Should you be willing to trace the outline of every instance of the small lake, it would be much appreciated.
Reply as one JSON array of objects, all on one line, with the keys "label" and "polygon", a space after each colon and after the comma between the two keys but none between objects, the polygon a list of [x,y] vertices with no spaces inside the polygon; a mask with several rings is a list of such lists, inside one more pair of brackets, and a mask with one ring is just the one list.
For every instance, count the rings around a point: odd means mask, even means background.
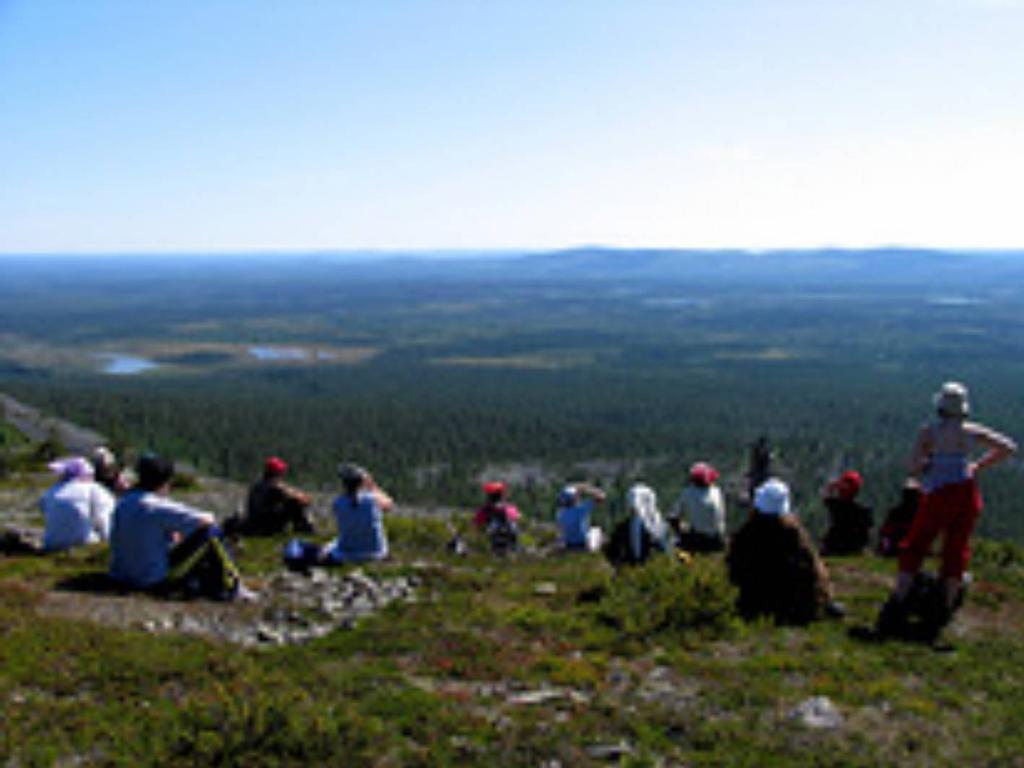
[{"label": "small lake", "polygon": [[159,367],[159,363],[144,357],[115,353],[100,353],[94,356],[102,362],[102,373],[113,375],[135,375]]},{"label": "small lake", "polygon": [[980,305],[986,302],[977,298],[964,296],[950,295],[946,296],[939,296],[928,298],[927,303],[933,306],[952,307],[966,307]]},{"label": "small lake", "polygon": [[700,299],[677,297],[656,297],[643,299],[642,302],[645,306],[659,308],[670,308],[701,307],[705,306],[710,303],[705,299]]},{"label": "small lake", "polygon": [[309,352],[303,348],[293,347],[250,346],[247,351],[250,356],[260,361],[302,361],[309,359]]}]

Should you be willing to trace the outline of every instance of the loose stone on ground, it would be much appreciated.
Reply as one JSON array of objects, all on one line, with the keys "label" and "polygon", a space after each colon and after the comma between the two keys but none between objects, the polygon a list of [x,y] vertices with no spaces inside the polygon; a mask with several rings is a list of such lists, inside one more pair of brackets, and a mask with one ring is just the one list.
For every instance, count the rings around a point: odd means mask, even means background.
[{"label": "loose stone on ground", "polygon": [[419,580],[415,575],[375,579],[358,568],[343,574],[315,568],[308,576],[283,570],[267,579],[255,604],[217,603],[202,600],[186,601],[163,600],[144,595],[99,594],[56,590],[47,594],[41,607],[45,613],[89,620],[115,626],[140,628],[153,633],[178,632],[248,646],[277,646],[307,642],[339,629],[349,628],[392,603],[413,601]]}]

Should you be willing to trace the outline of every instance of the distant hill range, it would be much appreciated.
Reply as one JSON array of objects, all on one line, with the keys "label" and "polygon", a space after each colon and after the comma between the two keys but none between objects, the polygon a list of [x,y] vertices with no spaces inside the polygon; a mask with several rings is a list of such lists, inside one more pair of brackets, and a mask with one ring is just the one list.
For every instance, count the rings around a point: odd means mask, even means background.
[{"label": "distant hill range", "polygon": [[563,250],[540,252],[489,251],[350,251],[73,255],[0,255],[0,268],[8,277],[36,280],[45,275],[49,282],[72,277],[78,283],[94,278],[106,282],[135,282],[143,272],[149,278],[194,280],[199,274],[209,278],[226,277],[241,272],[266,279],[344,275],[348,279],[473,279],[532,282],[550,280],[644,281],[815,284],[838,282],[857,284],[951,284],[1003,284],[1024,278],[1024,250],[982,251],[958,251],[893,247],[866,249],[791,249],[756,251],[736,249],[629,249],[589,246]]},{"label": "distant hill range", "polygon": [[989,253],[894,248],[865,250],[783,250],[758,252],[741,250],[628,250],[597,248],[580,248],[570,250],[522,257],[520,261],[535,276],[586,276],[609,279],[725,279],[742,282],[815,282],[841,280],[860,283],[937,281],[988,278],[1000,280],[1011,274],[1024,276],[1024,251]]}]

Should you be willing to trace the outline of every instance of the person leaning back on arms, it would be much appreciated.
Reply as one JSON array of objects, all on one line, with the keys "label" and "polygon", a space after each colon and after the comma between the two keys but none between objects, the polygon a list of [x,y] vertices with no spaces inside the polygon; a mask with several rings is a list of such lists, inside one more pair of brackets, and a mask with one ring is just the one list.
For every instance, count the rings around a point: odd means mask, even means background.
[{"label": "person leaning back on arms", "polygon": [[165,593],[181,592],[221,600],[252,599],[256,596],[242,585],[238,569],[225,548],[213,514],[168,498],[175,470],[172,461],[147,453],[139,459],[137,466],[138,483],[134,489],[121,498],[115,509],[110,537],[111,555],[110,576],[126,587]]}]

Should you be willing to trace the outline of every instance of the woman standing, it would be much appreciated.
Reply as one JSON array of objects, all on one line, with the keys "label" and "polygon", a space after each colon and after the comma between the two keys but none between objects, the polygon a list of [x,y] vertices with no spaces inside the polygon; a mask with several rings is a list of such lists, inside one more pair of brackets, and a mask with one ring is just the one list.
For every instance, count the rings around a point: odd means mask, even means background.
[{"label": "woman standing", "polygon": [[[906,538],[902,543],[896,587],[879,618],[879,631],[884,634],[898,634],[906,619],[906,602],[923,561],[937,536],[943,534],[941,565],[943,608],[935,627],[935,635],[949,619],[961,595],[963,575],[970,559],[969,541],[983,506],[977,482],[979,472],[1010,457],[1018,448],[1012,439],[981,424],[967,420],[970,411],[967,387],[957,382],[946,382],[934,397],[935,418],[921,427],[914,448],[911,461],[911,474],[921,480],[922,497],[919,511]],[[973,458],[979,450],[984,452],[977,458]]]}]

